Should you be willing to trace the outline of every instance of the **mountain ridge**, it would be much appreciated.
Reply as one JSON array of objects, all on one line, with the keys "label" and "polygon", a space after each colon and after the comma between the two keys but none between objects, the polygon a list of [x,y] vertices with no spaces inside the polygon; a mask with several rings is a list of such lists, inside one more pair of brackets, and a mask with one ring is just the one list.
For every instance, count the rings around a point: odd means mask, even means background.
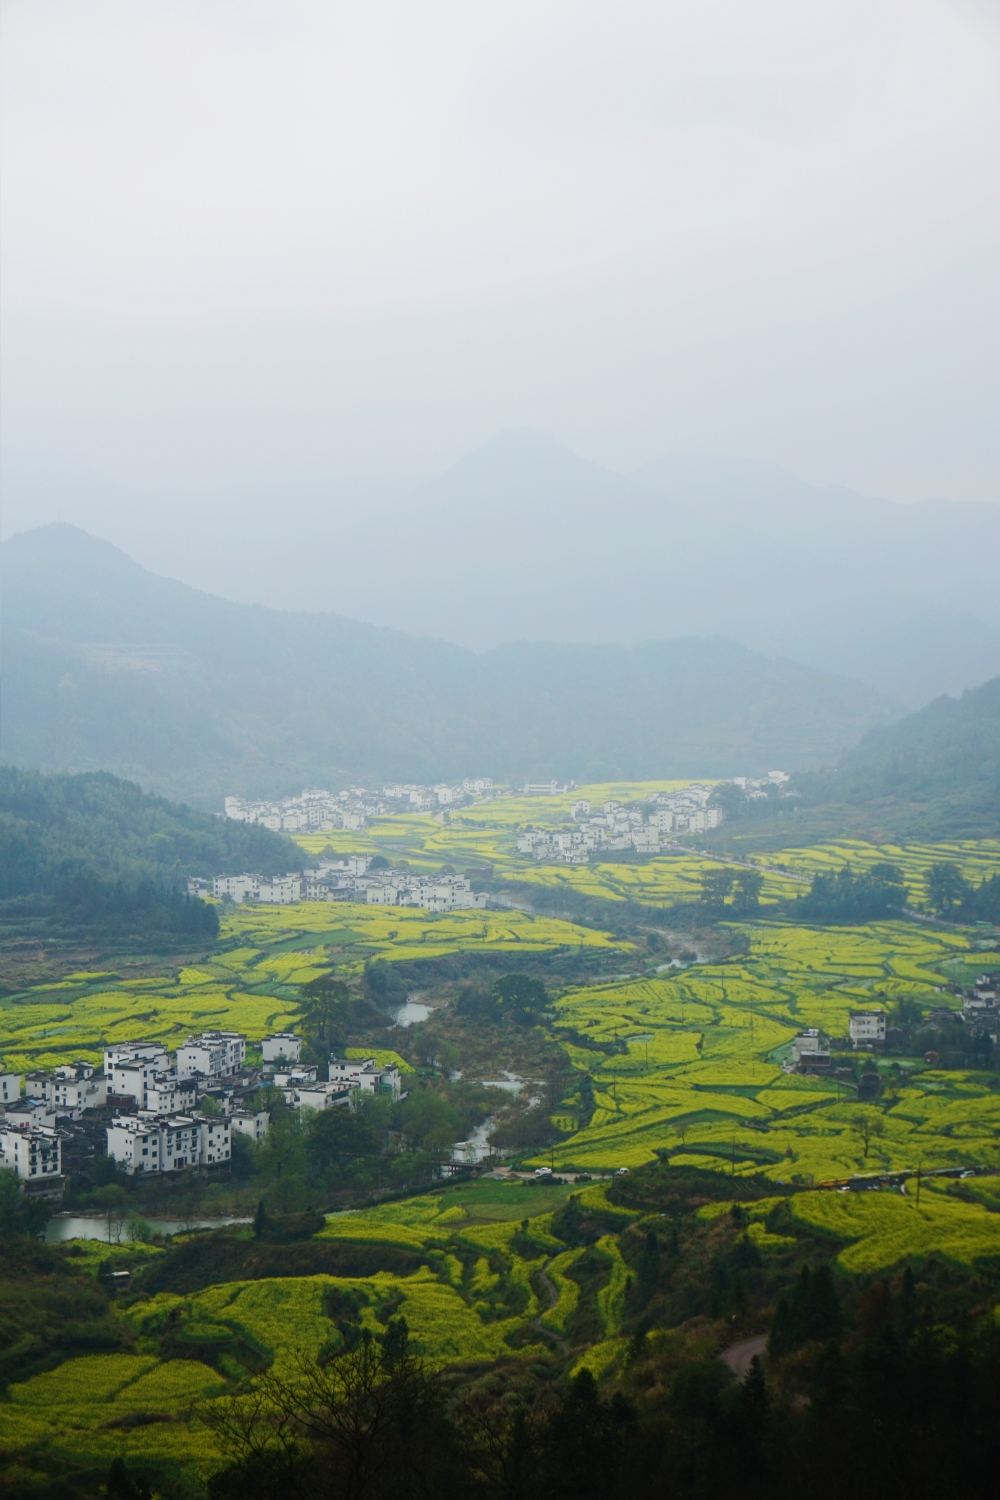
[{"label": "mountain ridge", "polygon": [[438,779],[480,772],[501,780],[557,776],[585,780],[724,774],[784,761],[791,768],[821,765],[871,727],[898,718],[902,709],[867,686],[766,656],[720,637],[688,637],[634,646],[515,642],[479,655],[463,647],[348,619],[234,604],[148,572],[111,545],[65,525],[20,534],[3,544],[3,755],[14,763],[56,770],[106,769],[164,794],[215,806],[226,792],[278,793],[317,780]]}]

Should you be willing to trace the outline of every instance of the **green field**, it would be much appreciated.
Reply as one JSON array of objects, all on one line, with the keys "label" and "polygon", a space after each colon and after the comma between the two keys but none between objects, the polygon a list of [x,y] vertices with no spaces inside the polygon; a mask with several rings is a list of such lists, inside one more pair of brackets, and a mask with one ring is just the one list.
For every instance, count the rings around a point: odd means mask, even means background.
[{"label": "green field", "polygon": [[[373,818],[364,832],[298,835],[294,839],[308,854],[317,855],[330,845],[340,853],[382,853],[392,860],[405,860],[415,871],[432,871],[449,862],[455,866],[490,865],[500,877],[613,901],[631,900],[644,905],[665,906],[699,897],[703,872],[719,867],[720,861],[685,849],[628,862],[593,854],[588,864],[570,865],[517,852],[517,834],[527,826],[543,828],[572,826],[570,811],[577,798],[587,798],[596,810],[611,799],[622,803],[648,801],[656,792],[680,789],[687,782],[607,783],[554,797],[501,797],[478,808],[454,812],[444,824],[429,813]],[[760,899],[764,907],[800,894],[813,874],[834,872],[847,864],[860,871],[885,860],[902,867],[912,901],[920,905],[925,899],[924,880],[930,865],[938,861],[956,862],[967,879],[977,881],[1000,872],[1000,840],[982,840],[939,844],[877,845],[857,840],[841,840],[800,849],[787,849],[769,856],[751,855],[749,859],[765,876]]]},{"label": "green field", "polygon": [[129,1039],[161,1039],[174,1046],[192,1031],[222,1027],[243,1030],[252,1041],[296,1023],[298,987],[323,972],[332,960],[347,977],[358,974],[369,956],[401,961],[437,958],[456,953],[534,955],[583,950],[613,952],[622,946],[598,931],[526,912],[462,911],[447,913],[316,902],[286,907],[226,908],[219,949],[201,964],[183,967],[164,977],[121,980],[106,974],[75,974],[58,983],[38,986],[0,1001],[0,1056],[9,1070],[49,1068],[78,1057],[98,1062],[103,1043]]},{"label": "green field", "polygon": [[[626,1370],[644,1244],[669,1230],[702,1270],[734,1230],[733,1204],[739,1205],[743,1255],[756,1255],[760,1277],[788,1286],[801,1258],[829,1257],[845,1285],[861,1288],[906,1261],[939,1263],[947,1274],[989,1277],[1000,1260],[1000,1177],[982,1176],[958,1183],[926,1174],[973,1165],[1000,1169],[1000,1092],[993,1074],[931,1068],[921,1059],[878,1059],[885,1089],[878,1105],[860,1105],[848,1083],[782,1072],[793,1035],[809,1025],[843,1037],[851,1009],[911,999],[924,1009],[948,1003],[953,983],[965,984],[992,959],[973,946],[977,934],[905,921],[814,929],[761,918],[726,927],[750,945],[739,958],[656,967],[649,952],[590,927],[518,911],[436,913],[313,902],[286,908],[224,909],[221,941],[210,957],[158,976],[126,981],[109,972],[78,973],[0,1001],[0,1053],[7,1068],[28,1069],[98,1054],[102,1042],[148,1036],[171,1043],[203,1027],[239,1027],[252,1039],[297,1023],[301,986],[331,966],[353,979],[373,955],[397,962],[472,953],[538,958],[582,951],[611,957],[629,976],[555,990],[551,1031],[569,1063],[569,1083],[552,1116],[561,1139],[531,1160],[593,1175],[629,1167],[611,1198],[659,1156],[710,1175],[715,1195],[697,1196],[685,1220],[609,1201],[607,1183],[544,1185],[484,1180],[329,1216],[316,1236],[328,1267],[357,1266],[360,1246],[397,1269],[364,1276],[317,1274],[223,1281],[195,1292],[141,1295],[142,1267],[130,1260],[139,1290],[113,1304],[109,1317],[129,1331],[129,1352],[85,1353],[12,1385],[0,1409],[0,1446],[105,1464],[116,1457],[208,1469],[218,1459],[207,1415],[256,1367],[292,1372],[296,1358],[334,1350],[359,1328],[381,1337],[390,1318],[405,1317],[415,1348],[430,1364],[467,1380],[498,1364],[592,1370],[601,1379]],[[411,839],[404,856],[415,866],[488,859],[519,880],[570,883],[585,894],[663,904],[695,895],[706,860],[684,853],[634,865],[540,866],[510,853],[518,825],[566,816],[558,798],[489,803],[486,830],[419,817],[379,821],[365,835],[334,836],[339,850]],[[976,880],[998,868],[1000,844],[983,843],[891,849],[843,842],[775,855],[772,863],[802,874],[889,858],[901,865],[917,899],[928,864],[946,856]],[[89,1279],[109,1255],[169,1266],[169,1248],[87,1244],[74,1260]],[[862,1193],[818,1189],[852,1176],[922,1167],[921,1185]],[[708,1298],[674,1315],[677,1327],[692,1319],[711,1354],[731,1324]],[[771,902],[803,886],[778,873],[764,887]],[[592,800],[648,794],[648,788],[591,789]]]},{"label": "green field", "polygon": [[[734,1174],[761,1172],[777,1181],[824,1182],[867,1171],[977,1164],[1000,1166],[1000,1097],[987,1077],[911,1066],[907,1080],[896,1086],[889,1064],[877,1131],[866,1145],[856,1126],[860,1110],[853,1091],[832,1080],[785,1075],[779,1066],[795,1033],[815,1025],[834,1037],[846,1035],[850,1010],[910,997],[925,1004],[943,1003],[942,988],[957,964],[978,963],[962,934],[922,931],[907,923],[884,923],[862,928],[814,929],[758,923],[748,929],[752,948],[746,959],[576,990],[558,1000],[556,1029],[575,1068],[591,1077],[597,1108],[584,1128],[579,1128],[580,1092],[565,1097],[557,1121],[568,1137],[555,1149],[557,1165],[590,1171],[639,1166],[663,1149]],[[609,1054],[585,1045],[591,1040],[623,1049]]]},{"label": "green field", "polygon": [[[0,1407],[0,1445],[14,1449],[40,1443],[77,1461],[165,1461],[212,1466],[215,1449],[205,1419],[215,1401],[226,1401],[244,1371],[212,1352],[236,1340],[283,1373],[294,1374],[296,1359],[338,1347],[343,1339],[333,1313],[347,1303],[354,1326],[381,1335],[388,1316],[405,1318],[416,1350],[434,1367],[457,1366],[472,1374],[502,1360],[564,1358],[601,1376],[621,1364],[628,1342],[621,1336],[634,1273],[623,1251],[636,1213],[613,1208],[612,1225],[587,1251],[553,1235],[553,1214],[575,1190],[485,1182],[330,1218],[318,1237],[388,1243],[424,1251],[430,1263],[406,1277],[381,1272],[361,1279],[319,1275],[222,1283],[187,1297],[162,1292],[119,1309],[136,1338],[134,1354],[86,1354],[12,1387]],[[783,1264],[799,1245],[829,1244],[843,1273],[864,1278],[909,1257],[932,1253],[961,1268],[1000,1255],[1000,1215],[979,1204],[960,1201],[925,1180],[919,1205],[913,1192],[848,1194],[810,1191],[746,1203],[750,1238],[766,1264]],[[602,1184],[576,1190],[585,1209],[611,1210]],[[700,1208],[694,1218],[709,1225],[729,1218],[730,1200]],[[169,1326],[180,1339],[166,1359],[158,1353],[158,1340]],[[764,1221],[784,1211],[781,1233],[771,1232]],[[637,1220],[640,1238],[660,1220]]]}]

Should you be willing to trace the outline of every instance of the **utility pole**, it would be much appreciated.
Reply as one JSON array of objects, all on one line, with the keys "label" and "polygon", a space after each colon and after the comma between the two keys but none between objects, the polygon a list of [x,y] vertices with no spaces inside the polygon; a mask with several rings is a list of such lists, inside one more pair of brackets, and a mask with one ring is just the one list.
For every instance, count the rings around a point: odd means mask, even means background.
[{"label": "utility pole", "polygon": [[917,1185],[916,1200],[916,1206],[919,1208],[921,1184],[922,1157],[918,1163],[916,1178]]}]

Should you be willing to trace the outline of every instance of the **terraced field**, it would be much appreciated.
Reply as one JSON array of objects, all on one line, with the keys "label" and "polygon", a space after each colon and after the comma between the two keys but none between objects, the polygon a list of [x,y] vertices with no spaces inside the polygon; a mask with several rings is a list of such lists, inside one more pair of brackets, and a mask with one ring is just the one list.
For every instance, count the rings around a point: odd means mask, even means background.
[{"label": "terraced field", "polygon": [[824,1182],[859,1172],[981,1163],[1000,1166],[1000,1097],[986,1075],[936,1072],[919,1060],[907,1060],[905,1081],[883,1060],[886,1094],[867,1142],[858,1122],[872,1107],[858,1105],[854,1091],[831,1080],[784,1075],[779,1066],[795,1033],[816,1025],[834,1037],[846,1035],[850,1009],[907,998],[939,1004],[944,977],[969,961],[968,940],[957,932],[925,932],[905,923],[876,924],[867,928],[809,929],[760,923],[750,928],[751,950],[747,959],[577,990],[558,1000],[556,1030],[575,1069],[591,1078],[596,1108],[588,1123],[581,1123],[583,1097],[579,1091],[564,1098],[557,1120],[568,1136],[555,1151],[564,1169],[603,1170],[641,1165],[665,1148],[678,1163],[709,1165],[734,1175],[761,1171],[776,1181]]},{"label": "terraced field", "polygon": [[[337,1349],[353,1327],[381,1337],[390,1318],[405,1317],[415,1347],[432,1366],[459,1366],[472,1375],[499,1360],[565,1358],[572,1369],[589,1368],[600,1377],[623,1363],[629,1343],[623,1334],[636,1249],[663,1221],[609,1203],[604,1183],[575,1188],[483,1182],[330,1218],[318,1238],[395,1244],[422,1251],[426,1264],[405,1277],[381,1272],[369,1277],[302,1276],[221,1283],[186,1297],[164,1292],[120,1308],[136,1337],[135,1353],[77,1357],[11,1388],[0,1408],[0,1446],[18,1448],[40,1442],[81,1462],[109,1462],[113,1457],[211,1467],[217,1456],[209,1424],[213,1403],[226,1401],[245,1371],[220,1349],[238,1348],[292,1376],[299,1358]],[[959,1266],[971,1267],[1000,1254],[1000,1214],[957,1199],[925,1180],[919,1204],[913,1192],[851,1194],[807,1191],[744,1203],[747,1236],[765,1266],[789,1264],[798,1244],[828,1244],[845,1276],[865,1277],[908,1257],[934,1253]],[[567,1243],[554,1233],[553,1215],[574,1193],[583,1210],[605,1214],[607,1229],[587,1248]],[[740,1186],[736,1181],[732,1199],[696,1210],[698,1221],[728,1220]],[[166,1357],[158,1344],[168,1329],[174,1341]],[[768,1226],[784,1214],[779,1233]]]},{"label": "terraced field", "polygon": [[[722,862],[682,849],[631,864],[595,856],[584,866],[537,861],[516,851],[517,833],[525,827],[569,827],[572,804],[583,796],[596,808],[608,801],[648,801],[656,792],[680,789],[686,782],[602,784],[552,798],[501,797],[476,809],[456,811],[445,824],[428,814],[372,819],[364,832],[294,836],[301,847],[315,856],[331,845],[340,853],[383,853],[391,859],[405,859],[415,871],[432,871],[449,861],[457,867],[486,863],[507,879],[572,890],[586,896],[660,906],[699,897],[701,876]],[[764,907],[799,894],[813,874],[835,872],[848,863],[858,871],[887,860],[902,867],[913,902],[925,901],[925,877],[932,863],[951,860],[974,882],[1000,872],[1000,840],[987,840],[898,846],[843,840],[764,856],[752,855],[748,859],[765,875],[760,899]]]},{"label": "terraced field", "polygon": [[393,961],[434,958],[457,952],[527,955],[585,948],[613,952],[619,945],[599,931],[522,912],[465,911],[438,913],[316,902],[287,907],[225,909],[220,947],[209,959],[163,977],[123,980],[109,973],[80,974],[0,1000],[0,1056],[9,1070],[49,1068],[78,1057],[98,1062],[104,1042],[140,1038],[161,1039],[173,1045],[191,1032],[214,1027],[239,1028],[253,1041],[273,1030],[295,1025],[300,986],[325,971],[331,960],[348,976],[358,973],[370,955]]}]

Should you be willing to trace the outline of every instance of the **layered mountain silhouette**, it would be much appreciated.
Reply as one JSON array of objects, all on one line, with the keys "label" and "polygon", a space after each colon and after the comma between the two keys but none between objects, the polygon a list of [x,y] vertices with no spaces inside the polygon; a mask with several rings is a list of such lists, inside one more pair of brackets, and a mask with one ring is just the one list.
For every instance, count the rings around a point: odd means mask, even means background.
[{"label": "layered mountain silhouette", "polygon": [[[112,545],[67,525],[51,525],[15,537],[3,544],[3,709],[0,751],[7,762],[59,770],[107,769],[152,789],[216,809],[226,792],[277,793],[307,784],[404,778],[425,781],[484,773],[501,780],[572,778],[579,781],[805,768],[829,762],[871,727],[890,723],[903,713],[899,705],[869,686],[751,650],[719,635],[652,641],[631,646],[517,642],[479,653],[438,639],[373,626],[335,614],[282,611],[234,603],[146,571]],[[510,599],[509,635],[522,634],[521,600]],[[500,560],[494,555],[482,568],[493,577]]]},{"label": "layered mountain silhouette", "polygon": [[621,644],[686,635],[723,635],[763,652],[862,679],[915,709],[943,692],[958,693],[1000,672],[1000,599],[993,576],[1000,551],[1000,506],[936,501],[904,505],[810,485],[771,465],[677,455],[627,476],[588,461],[536,432],[501,433],[434,479],[392,501],[286,492],[239,498],[222,520],[214,507],[141,506],[96,529],[114,538],[135,531],[133,552],[153,568],[230,598],[340,614],[484,651],[517,639]]}]

